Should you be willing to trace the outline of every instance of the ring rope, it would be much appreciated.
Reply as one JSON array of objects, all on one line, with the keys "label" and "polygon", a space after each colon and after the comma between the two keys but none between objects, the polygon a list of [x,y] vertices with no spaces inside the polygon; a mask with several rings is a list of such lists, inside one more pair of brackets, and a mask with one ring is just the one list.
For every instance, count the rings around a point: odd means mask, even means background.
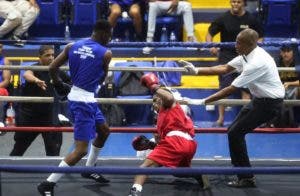
[{"label": "ring rope", "polygon": [[[148,46],[149,47],[182,47],[186,48],[187,47],[206,48],[217,47],[228,48],[232,48],[235,44],[235,42],[221,42],[217,43],[211,42],[204,43],[190,42],[112,42],[108,44],[108,47],[144,47]],[[56,46],[65,45],[71,42],[67,41],[47,40],[46,41],[42,40],[23,40],[19,41],[9,40],[0,40],[1,43],[5,45],[7,44],[10,45],[20,43],[31,45],[40,45],[44,44],[49,45],[58,45]],[[296,40],[292,41],[265,41],[262,43],[258,43],[259,46],[272,46],[279,47],[283,45],[284,44],[294,45],[296,46],[300,45],[300,41],[299,40]]]},{"label": "ring rope", "polygon": [[[55,98],[51,97],[41,97],[11,96],[0,96],[0,101],[17,102],[39,103],[53,103]],[[154,100],[150,99],[139,99],[107,98],[95,98],[98,103],[103,104],[134,104],[138,105],[143,104],[152,104]],[[218,105],[235,106],[248,104],[251,100],[235,99],[222,99],[217,101],[216,101],[206,104],[209,105]],[[188,99],[193,101],[192,102],[191,103],[187,100],[179,100],[177,101],[181,104],[198,105],[194,101],[199,101],[202,99]],[[287,105],[300,105],[300,100],[284,100],[284,104]]]},{"label": "ring rope", "polygon": [[181,168],[149,168],[127,167],[94,167],[80,166],[64,167],[50,166],[28,165],[0,165],[0,171],[6,172],[23,173],[80,173],[98,173],[105,174],[128,175],[144,174],[147,175],[191,175],[191,176],[203,174],[223,174],[227,175],[242,174],[266,174],[270,175],[279,174],[300,174],[300,167],[283,166],[265,167],[208,167],[195,167],[189,168],[185,167]]},{"label": "ring rope", "polygon": [[[6,127],[0,127],[0,131],[5,132],[58,132],[73,132],[73,127],[19,127],[10,126]],[[140,133],[138,134],[145,133],[152,133],[156,132],[156,128],[154,127],[110,127],[110,132],[115,133]],[[300,133],[300,128],[257,128],[251,133],[274,134],[279,134],[296,133]],[[227,128],[199,128],[195,127],[195,133],[220,133],[222,134],[227,133]]]},{"label": "ring rope", "polygon": [[[166,67],[109,67],[108,71],[126,71],[137,72],[142,71],[151,72],[155,71],[156,72],[186,72],[186,70],[182,67],[174,67],[170,68]],[[0,70],[26,70],[45,71],[49,71],[49,67],[48,66],[36,65],[29,66],[15,65],[11,66],[5,65],[0,65]],[[294,67],[277,67],[279,72],[292,72],[296,71],[296,68]],[[63,66],[59,68],[61,69],[60,70],[66,71],[70,69],[69,68],[68,66]]]}]

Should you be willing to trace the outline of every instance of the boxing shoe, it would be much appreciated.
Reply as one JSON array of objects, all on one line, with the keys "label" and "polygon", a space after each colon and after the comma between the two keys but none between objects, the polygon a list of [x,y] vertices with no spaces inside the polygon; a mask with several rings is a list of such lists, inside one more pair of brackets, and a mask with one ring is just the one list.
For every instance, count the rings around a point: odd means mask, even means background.
[{"label": "boxing shoe", "polygon": [[254,176],[253,178],[245,178],[233,180],[228,182],[227,185],[227,186],[237,188],[252,188],[256,187],[256,184]]},{"label": "boxing shoe", "polygon": [[102,175],[95,173],[90,173],[92,174],[88,173],[83,173],[80,175],[84,178],[92,179],[97,182],[100,183],[107,183],[111,182],[109,180],[104,178]]},{"label": "boxing shoe", "polygon": [[141,191],[136,190],[136,188],[132,188],[131,187],[130,192],[128,196],[141,196],[142,194],[141,195]]},{"label": "boxing shoe", "polygon": [[42,196],[54,196],[54,187],[56,183],[47,181],[43,181],[45,182],[41,182],[37,187],[37,188],[39,192]]}]

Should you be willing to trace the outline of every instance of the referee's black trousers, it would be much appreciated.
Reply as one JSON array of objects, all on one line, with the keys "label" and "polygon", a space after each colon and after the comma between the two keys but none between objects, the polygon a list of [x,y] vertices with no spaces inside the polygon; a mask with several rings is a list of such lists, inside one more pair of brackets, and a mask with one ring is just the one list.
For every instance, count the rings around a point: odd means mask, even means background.
[{"label": "referee's black trousers", "polygon": [[[253,98],[251,102],[243,107],[237,116],[228,129],[228,133],[229,147],[231,159],[233,166],[238,167],[250,167],[251,165],[249,160],[245,138],[246,134],[253,131],[255,128],[279,115],[283,104],[283,99],[259,98]],[[240,179],[245,178],[249,178],[253,177],[253,174],[239,174],[238,177]]]}]

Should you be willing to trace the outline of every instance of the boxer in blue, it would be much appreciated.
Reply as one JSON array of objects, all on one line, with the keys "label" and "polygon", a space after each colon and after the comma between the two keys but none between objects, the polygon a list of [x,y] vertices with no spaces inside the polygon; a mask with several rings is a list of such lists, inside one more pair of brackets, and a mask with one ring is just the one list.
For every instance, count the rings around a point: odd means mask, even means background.
[{"label": "boxer in blue", "polygon": [[[57,93],[62,96],[68,95],[69,108],[74,125],[74,129],[75,149],[64,158],[59,165],[59,167],[69,167],[74,165],[79,161],[87,154],[89,141],[94,139],[91,148],[87,161],[86,166],[94,166],[97,160],[98,155],[106,140],[109,135],[109,128],[102,113],[99,109],[94,97],[97,86],[103,82],[107,74],[109,65],[112,55],[111,51],[105,47],[111,38],[111,25],[105,20],[98,20],[94,26],[92,34],[90,38],[81,40],[67,45],[64,49],[50,65],[49,73]],[[52,173],[46,180],[38,185],[38,190],[41,195],[54,195],[54,187],[57,182],[63,175],[59,173]],[[64,65],[68,60],[69,62],[70,72],[73,85],[72,88],[66,84],[62,82],[57,73],[60,66]],[[102,183],[110,182],[99,174],[82,174],[83,177],[94,179],[96,181]]]}]

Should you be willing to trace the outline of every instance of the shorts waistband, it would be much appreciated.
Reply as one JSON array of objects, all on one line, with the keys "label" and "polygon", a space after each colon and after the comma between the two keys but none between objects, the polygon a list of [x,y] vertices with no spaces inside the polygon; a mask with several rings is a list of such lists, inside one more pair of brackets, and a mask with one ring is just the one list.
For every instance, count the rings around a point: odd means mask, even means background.
[{"label": "shorts waistband", "polygon": [[169,132],[165,135],[168,136],[177,136],[182,137],[188,140],[193,140],[193,139],[188,133],[177,130]]},{"label": "shorts waistband", "polygon": [[94,97],[94,93],[92,93],[80,88],[73,85],[70,92],[68,96],[68,99],[71,101],[76,101],[81,102],[92,103],[96,102],[96,99]]}]

